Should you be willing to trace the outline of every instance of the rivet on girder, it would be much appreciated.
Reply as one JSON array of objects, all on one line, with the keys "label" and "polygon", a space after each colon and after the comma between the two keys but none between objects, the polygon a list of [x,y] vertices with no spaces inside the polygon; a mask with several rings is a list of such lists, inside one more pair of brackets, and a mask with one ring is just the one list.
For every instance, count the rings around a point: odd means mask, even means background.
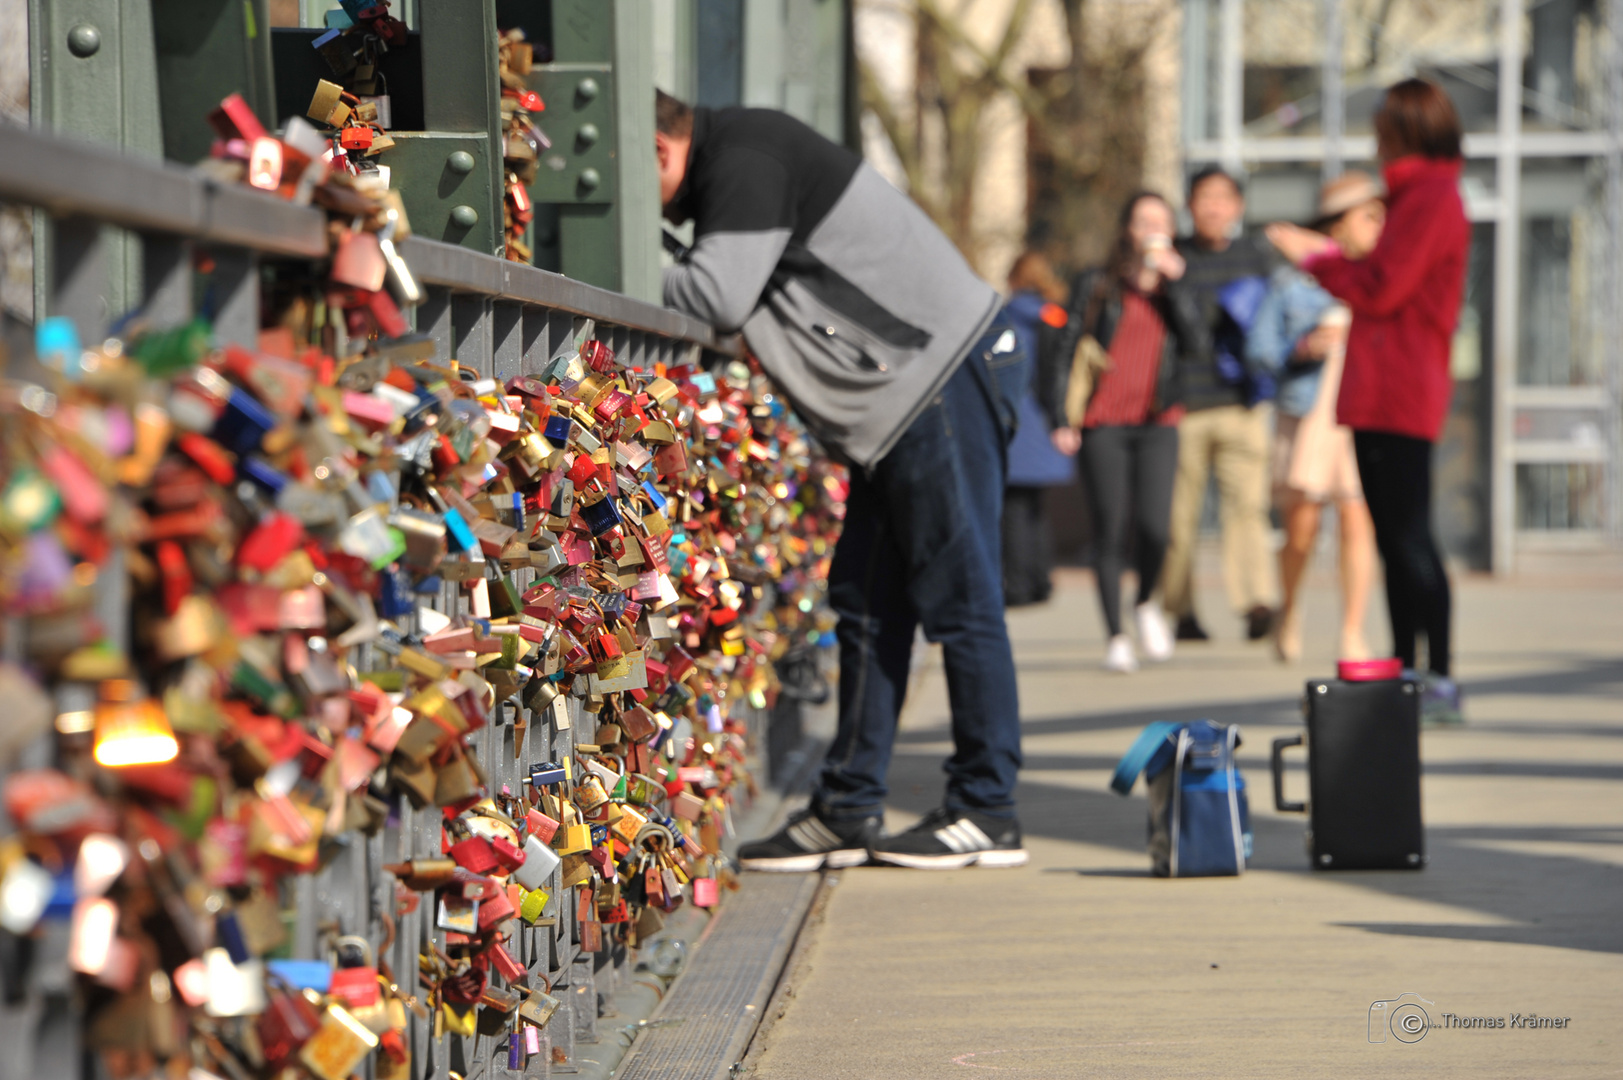
[{"label": "rivet on girder", "polygon": [[98,28],[89,24],[78,24],[70,29],[67,36],[68,48],[73,55],[82,58],[88,58],[99,51],[101,44],[101,36]]}]

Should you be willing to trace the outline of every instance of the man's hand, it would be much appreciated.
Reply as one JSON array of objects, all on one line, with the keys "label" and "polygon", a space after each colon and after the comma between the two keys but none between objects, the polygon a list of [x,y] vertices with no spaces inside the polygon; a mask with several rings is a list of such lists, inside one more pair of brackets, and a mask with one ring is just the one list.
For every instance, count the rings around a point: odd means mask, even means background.
[{"label": "man's hand", "polygon": [[1082,434],[1080,430],[1069,426],[1053,429],[1051,433],[1051,441],[1056,450],[1067,457],[1073,456],[1078,452],[1082,442]]}]

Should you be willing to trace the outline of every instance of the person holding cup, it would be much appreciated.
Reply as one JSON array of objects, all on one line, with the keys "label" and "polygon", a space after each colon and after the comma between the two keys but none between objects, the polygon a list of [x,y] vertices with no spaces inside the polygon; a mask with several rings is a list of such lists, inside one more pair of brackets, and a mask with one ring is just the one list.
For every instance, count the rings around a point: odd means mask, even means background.
[{"label": "person holding cup", "polygon": [[[1342,618],[1338,655],[1342,659],[1365,659],[1371,655],[1362,633],[1375,559],[1374,532],[1359,477],[1351,429],[1336,422],[1336,405],[1352,312],[1301,271],[1287,267],[1277,271],[1246,338],[1247,364],[1278,379],[1277,415],[1272,466],[1273,500],[1283,519],[1285,542],[1279,554],[1283,599],[1273,633],[1276,657],[1292,663],[1302,654],[1299,588],[1320,530],[1325,504],[1334,502],[1338,514]],[[1350,171],[1323,185],[1314,229],[1329,236],[1348,259],[1364,259],[1376,248],[1385,219],[1385,207],[1375,180],[1363,172]]]},{"label": "person holding cup", "polygon": [[1173,652],[1173,634],[1154,596],[1169,540],[1173,480],[1177,471],[1182,375],[1190,364],[1204,362],[1205,348],[1197,307],[1178,283],[1185,270],[1184,260],[1173,248],[1174,213],[1163,197],[1147,192],[1134,195],[1124,207],[1119,232],[1105,266],[1079,275],[1072,291],[1067,322],[1054,347],[1043,350],[1039,394],[1050,414],[1053,444],[1065,454],[1080,454],[1095,527],[1097,583],[1108,635],[1105,666],[1122,674],[1137,669],[1137,654],[1121,620],[1121,580],[1131,546],[1137,577],[1136,621],[1140,648],[1152,660],[1166,660]]}]

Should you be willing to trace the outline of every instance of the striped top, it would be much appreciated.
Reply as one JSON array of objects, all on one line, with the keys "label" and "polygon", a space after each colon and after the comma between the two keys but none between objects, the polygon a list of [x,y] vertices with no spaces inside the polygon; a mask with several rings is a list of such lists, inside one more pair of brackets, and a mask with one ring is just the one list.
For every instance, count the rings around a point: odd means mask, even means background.
[{"label": "striped top", "polygon": [[[1150,420],[1167,331],[1165,322],[1149,296],[1135,289],[1123,286],[1121,315],[1108,348],[1111,368],[1099,374],[1084,417],[1083,428],[1141,425]],[[1163,410],[1154,420],[1160,424],[1175,424],[1183,409]]]}]

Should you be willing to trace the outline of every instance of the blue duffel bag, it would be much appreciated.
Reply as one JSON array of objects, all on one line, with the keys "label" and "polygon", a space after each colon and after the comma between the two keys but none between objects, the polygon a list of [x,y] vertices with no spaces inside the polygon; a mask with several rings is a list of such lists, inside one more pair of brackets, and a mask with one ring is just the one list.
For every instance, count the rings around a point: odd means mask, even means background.
[{"label": "blue duffel bag", "polygon": [[1130,792],[1140,772],[1145,776],[1150,802],[1148,847],[1154,875],[1164,877],[1240,875],[1252,853],[1253,838],[1244,781],[1235,762],[1235,750],[1240,744],[1239,727],[1200,720],[1192,723],[1154,722],[1146,727],[1119,763],[1111,780],[1112,789],[1125,796]]}]

